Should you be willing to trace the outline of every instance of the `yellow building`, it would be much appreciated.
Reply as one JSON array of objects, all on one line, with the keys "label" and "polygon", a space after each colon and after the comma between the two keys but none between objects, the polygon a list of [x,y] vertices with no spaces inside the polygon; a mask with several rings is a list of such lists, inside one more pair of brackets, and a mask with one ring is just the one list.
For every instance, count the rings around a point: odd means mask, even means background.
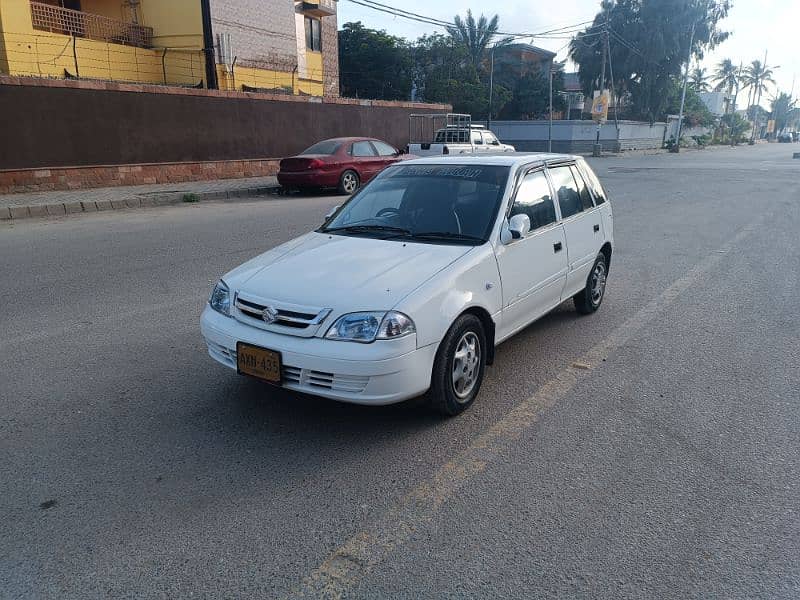
[{"label": "yellow building", "polygon": [[335,0],[0,0],[0,74],[65,78],[74,78],[206,87],[230,90],[258,90],[311,95],[338,95],[338,56]]}]

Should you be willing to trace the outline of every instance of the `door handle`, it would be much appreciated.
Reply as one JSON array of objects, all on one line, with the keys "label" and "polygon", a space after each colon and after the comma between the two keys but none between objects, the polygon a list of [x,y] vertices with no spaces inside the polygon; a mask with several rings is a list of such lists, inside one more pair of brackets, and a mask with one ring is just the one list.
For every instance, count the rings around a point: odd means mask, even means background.
[{"label": "door handle", "polygon": [[594,232],[599,232],[599,224],[595,224],[593,227]]},{"label": "door handle", "polygon": [[561,242],[557,242],[553,244],[554,252],[557,253],[561,251],[562,249],[562,244]]}]

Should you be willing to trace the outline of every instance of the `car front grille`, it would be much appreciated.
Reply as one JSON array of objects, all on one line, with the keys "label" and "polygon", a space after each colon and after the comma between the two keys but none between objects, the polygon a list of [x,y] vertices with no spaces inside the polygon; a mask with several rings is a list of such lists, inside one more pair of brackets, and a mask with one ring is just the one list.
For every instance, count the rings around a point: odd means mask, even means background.
[{"label": "car front grille", "polygon": [[304,337],[310,337],[314,335],[319,326],[330,313],[332,309],[290,305],[269,301],[237,293],[234,304],[235,308],[234,315],[239,321],[267,330]]}]

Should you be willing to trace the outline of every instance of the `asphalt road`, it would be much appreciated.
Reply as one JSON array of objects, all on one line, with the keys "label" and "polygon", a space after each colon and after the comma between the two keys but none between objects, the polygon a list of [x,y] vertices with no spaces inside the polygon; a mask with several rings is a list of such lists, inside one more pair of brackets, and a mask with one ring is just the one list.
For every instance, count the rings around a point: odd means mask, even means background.
[{"label": "asphalt road", "polygon": [[217,276],[245,259],[314,227],[339,199],[329,196],[191,205],[0,225],[0,598],[269,598],[273,597],[420,598],[797,598],[800,594],[800,233],[800,161],[790,159],[796,145],[774,145],[668,155],[604,158],[593,162],[612,195],[617,243],[605,303],[596,315],[579,318],[569,302],[500,347],[477,403],[459,418],[443,420],[414,403],[378,408],[352,406],[286,393],[235,375],[208,359],[198,329],[198,315]]}]

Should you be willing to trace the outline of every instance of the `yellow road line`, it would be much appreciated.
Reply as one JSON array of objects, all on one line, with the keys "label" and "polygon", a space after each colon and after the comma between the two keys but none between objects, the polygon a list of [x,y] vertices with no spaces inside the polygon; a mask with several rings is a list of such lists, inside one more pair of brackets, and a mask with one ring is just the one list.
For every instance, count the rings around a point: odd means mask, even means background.
[{"label": "yellow road line", "polygon": [[294,599],[305,598],[340,598],[365,575],[376,567],[398,546],[408,541],[415,532],[431,522],[439,509],[459,488],[482,472],[547,411],[568,394],[579,381],[585,378],[614,351],[622,346],[724,259],[733,248],[756,230],[758,223],[752,223],[741,230],[726,244],[713,252],[617,328],[608,336],[538,389],[535,394],[519,403],[502,419],[472,442],[464,451],[438,469],[430,479],[414,488],[377,523],[353,536],[331,554],[293,590],[285,597]]}]

